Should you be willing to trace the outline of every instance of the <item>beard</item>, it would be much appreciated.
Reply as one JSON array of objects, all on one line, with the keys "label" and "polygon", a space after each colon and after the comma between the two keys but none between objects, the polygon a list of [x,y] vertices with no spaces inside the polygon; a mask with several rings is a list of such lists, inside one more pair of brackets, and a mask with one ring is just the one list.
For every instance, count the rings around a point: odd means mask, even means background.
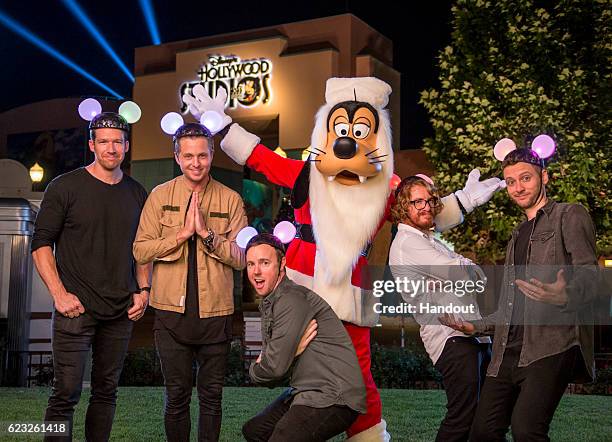
[{"label": "beard", "polygon": [[430,217],[420,216],[421,215],[413,216],[409,216],[406,223],[420,230],[431,230],[435,223],[433,213]]},{"label": "beard", "polygon": [[385,210],[389,193],[388,175],[383,172],[363,184],[347,186],[334,181],[330,182],[313,166],[310,175],[310,189],[311,215],[317,250],[315,273],[315,279],[323,278],[327,284],[336,285],[351,278],[352,270],[362,251],[375,234]]}]

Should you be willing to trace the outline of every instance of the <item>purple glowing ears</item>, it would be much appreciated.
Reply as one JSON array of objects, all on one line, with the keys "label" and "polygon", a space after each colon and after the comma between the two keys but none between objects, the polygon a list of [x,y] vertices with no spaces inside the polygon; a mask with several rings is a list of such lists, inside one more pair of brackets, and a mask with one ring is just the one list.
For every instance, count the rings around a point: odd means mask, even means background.
[{"label": "purple glowing ears", "polygon": [[[87,98],[80,103],[78,107],[78,112],[81,117],[82,118],[87,121],[91,121],[96,116],[102,112],[102,106],[98,101],[92,98]],[[130,124],[136,123],[141,117],[142,113],[140,108],[134,101],[126,101],[119,106],[118,113]]]},{"label": "purple glowing ears", "polygon": [[[273,233],[283,244],[287,244],[293,240],[296,234],[296,228],[290,221],[282,221],[275,226]],[[236,238],[236,243],[240,248],[245,249],[249,241],[258,234],[257,230],[251,226],[247,226],[239,232]]]},{"label": "purple glowing ears", "polygon": [[100,103],[96,100],[92,98],[87,98],[80,103],[78,107],[78,112],[81,118],[87,121],[91,121],[94,117],[102,112],[102,108]]},{"label": "purple glowing ears", "polygon": [[[531,149],[537,154],[540,159],[546,159],[552,156],[556,149],[556,145],[554,139],[548,135],[542,134],[534,138],[531,144]],[[508,153],[516,149],[516,145],[512,139],[504,138],[497,142],[493,150],[494,155],[497,160],[503,161]]]},{"label": "purple glowing ears", "polygon": [[542,134],[534,138],[531,145],[531,149],[536,152],[541,159],[546,159],[550,157],[554,154],[556,147],[554,139],[548,135]]}]

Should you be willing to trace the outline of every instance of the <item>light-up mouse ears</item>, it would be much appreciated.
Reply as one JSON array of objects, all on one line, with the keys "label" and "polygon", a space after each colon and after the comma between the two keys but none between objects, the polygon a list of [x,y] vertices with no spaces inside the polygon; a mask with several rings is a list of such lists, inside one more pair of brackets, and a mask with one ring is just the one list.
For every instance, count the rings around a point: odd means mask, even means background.
[{"label": "light-up mouse ears", "polygon": [[[178,112],[169,112],[164,115],[161,120],[160,123],[162,129],[166,134],[174,136],[178,128],[185,124],[183,117]],[[222,129],[222,118],[216,111],[207,111],[200,117],[200,123],[209,130],[212,135],[216,134],[220,130]]]},{"label": "light-up mouse ears", "polygon": [[[296,234],[296,228],[290,221],[280,221],[275,227],[273,231],[273,235],[280,240],[283,244],[287,244],[293,240]],[[236,243],[240,248],[245,249],[249,241],[258,234],[257,230],[251,226],[247,226],[239,232],[236,238]]]},{"label": "light-up mouse ears", "polygon": [[[548,135],[542,134],[534,138],[531,143],[531,150],[536,153],[541,160],[547,159],[553,155],[556,149],[556,145],[554,139]],[[504,138],[497,142],[493,150],[495,158],[499,161],[503,161],[510,152],[517,149],[514,141],[509,138]]]},{"label": "light-up mouse ears", "polygon": [[[78,107],[78,114],[85,120],[91,122],[94,118],[102,113],[102,105],[95,99],[91,98],[87,98],[80,103]],[[141,117],[142,113],[140,108],[134,101],[125,101],[119,106],[118,113],[121,117],[123,117],[128,124],[136,123]]]}]

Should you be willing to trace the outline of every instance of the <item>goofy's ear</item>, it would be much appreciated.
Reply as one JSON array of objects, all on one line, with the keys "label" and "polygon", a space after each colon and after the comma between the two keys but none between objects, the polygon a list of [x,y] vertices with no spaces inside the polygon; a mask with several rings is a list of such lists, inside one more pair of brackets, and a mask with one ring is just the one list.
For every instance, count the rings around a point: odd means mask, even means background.
[{"label": "goofy's ear", "polygon": [[311,163],[307,160],[305,164],[297,178],[293,187],[291,197],[291,203],[294,209],[299,209],[305,204],[308,199],[309,187],[309,180]]}]

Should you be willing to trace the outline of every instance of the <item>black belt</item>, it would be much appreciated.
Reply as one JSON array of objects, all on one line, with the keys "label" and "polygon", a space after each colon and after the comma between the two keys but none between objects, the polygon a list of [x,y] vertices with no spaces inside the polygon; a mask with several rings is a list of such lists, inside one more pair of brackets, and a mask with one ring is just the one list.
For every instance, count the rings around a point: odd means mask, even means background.
[{"label": "black belt", "polygon": [[[312,225],[308,224],[303,224],[295,222],[296,229],[296,233],[295,238],[314,244],[316,244],[314,234],[312,229]],[[361,251],[360,255],[366,258],[371,248],[371,243],[368,243],[365,248]]]}]

